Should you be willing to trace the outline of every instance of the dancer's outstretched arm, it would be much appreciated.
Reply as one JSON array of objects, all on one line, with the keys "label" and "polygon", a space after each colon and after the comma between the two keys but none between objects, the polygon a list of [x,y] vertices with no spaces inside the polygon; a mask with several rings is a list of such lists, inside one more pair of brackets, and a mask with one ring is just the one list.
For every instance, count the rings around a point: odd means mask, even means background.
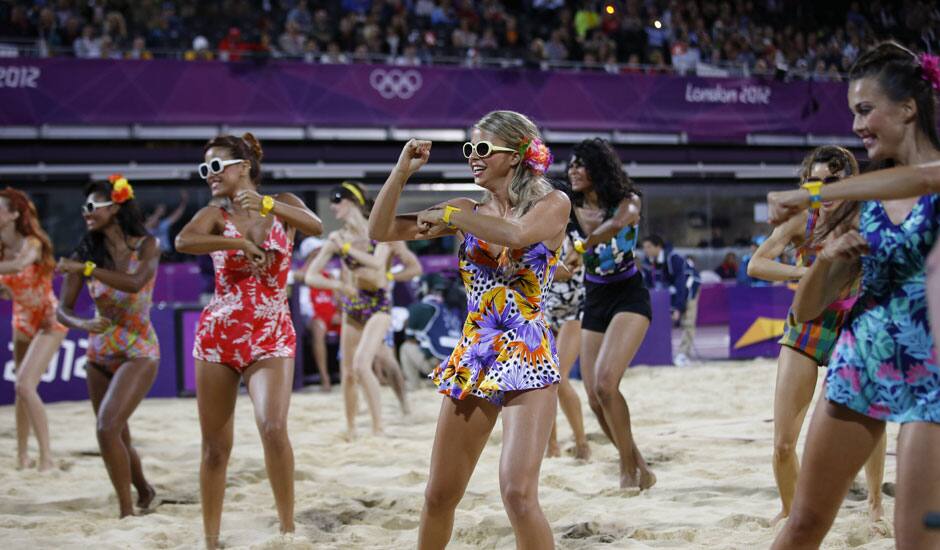
[{"label": "dancer's outstretched arm", "polygon": [[[823,202],[841,200],[890,200],[916,197],[926,194],[940,192],[940,162],[933,162],[919,165],[896,167],[847,178],[837,182],[825,185],[820,189],[820,198]],[[804,189],[768,193],[769,221],[773,224],[778,225],[810,207],[810,193]]]}]

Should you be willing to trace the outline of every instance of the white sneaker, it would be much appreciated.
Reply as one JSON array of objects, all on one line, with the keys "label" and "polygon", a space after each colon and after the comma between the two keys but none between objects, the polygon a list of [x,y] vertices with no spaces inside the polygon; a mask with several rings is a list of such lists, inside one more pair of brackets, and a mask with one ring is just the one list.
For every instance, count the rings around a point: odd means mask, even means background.
[{"label": "white sneaker", "polygon": [[679,353],[674,359],[674,365],[678,367],[685,367],[690,365],[690,361],[688,357],[683,353]]}]

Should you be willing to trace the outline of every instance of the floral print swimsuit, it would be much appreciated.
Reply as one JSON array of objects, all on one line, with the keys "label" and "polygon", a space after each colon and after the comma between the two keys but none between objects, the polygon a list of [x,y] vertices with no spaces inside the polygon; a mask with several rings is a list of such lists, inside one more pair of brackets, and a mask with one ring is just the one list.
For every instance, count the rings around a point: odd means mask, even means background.
[{"label": "floral print swimsuit", "polygon": [[50,330],[66,332],[67,328],[57,321],[55,311],[58,305],[52,286],[53,272],[52,268],[42,266],[38,263],[34,263],[26,268],[16,273],[0,275],[0,286],[6,287],[10,292],[13,302],[13,325],[14,331],[28,339],[32,339],[40,330]]},{"label": "floral print swimsuit", "polygon": [[[296,336],[288,303],[287,280],[291,265],[292,240],[280,219],[275,216],[267,237],[261,248],[267,252],[268,262],[264,268],[256,268],[241,250],[216,251],[211,253],[215,271],[215,294],[201,314],[197,329],[193,357],[203,361],[223,364],[239,373],[261,359],[295,356]],[[223,208],[222,213],[225,223],[223,236],[233,238],[243,237]]]},{"label": "floral print swimsuit", "polygon": [[542,295],[552,282],[558,259],[558,251],[552,251],[540,242],[518,250],[504,249],[494,257],[491,245],[467,233],[458,253],[460,273],[468,295],[468,313],[460,340],[449,358],[435,369],[430,376],[441,393],[457,399],[464,399],[472,395],[502,406],[506,392],[541,388],[560,382],[555,342],[542,310]]},{"label": "floral print swimsuit", "polygon": [[901,423],[918,421],[940,423],[940,369],[937,364],[927,311],[925,284],[925,262],[936,240],[939,220],[940,195],[927,195],[920,198],[907,218],[900,225],[894,225],[880,201],[863,202],[859,231],[869,244],[870,252],[862,257],[862,290],[836,345],[827,375],[827,396],[829,400],[876,419]]}]

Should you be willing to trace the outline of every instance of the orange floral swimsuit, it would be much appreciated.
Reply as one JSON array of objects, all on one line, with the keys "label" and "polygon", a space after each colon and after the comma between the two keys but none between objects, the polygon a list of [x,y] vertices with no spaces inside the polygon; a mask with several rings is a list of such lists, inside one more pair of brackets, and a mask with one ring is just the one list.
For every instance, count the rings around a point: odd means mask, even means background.
[{"label": "orange floral swimsuit", "polygon": [[34,338],[39,331],[48,330],[66,332],[67,328],[56,320],[56,312],[58,302],[52,287],[53,269],[34,263],[26,268],[16,273],[0,275],[0,284],[11,292],[13,303],[13,326],[15,333],[30,339]]}]

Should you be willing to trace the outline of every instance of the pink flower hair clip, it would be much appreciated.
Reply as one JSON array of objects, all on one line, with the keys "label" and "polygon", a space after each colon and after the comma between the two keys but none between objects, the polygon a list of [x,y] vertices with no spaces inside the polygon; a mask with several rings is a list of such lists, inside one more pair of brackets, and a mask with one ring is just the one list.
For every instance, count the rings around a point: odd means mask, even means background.
[{"label": "pink flower hair clip", "polygon": [[523,162],[537,175],[542,175],[546,173],[553,161],[553,156],[547,145],[540,138],[533,138],[523,143],[519,152],[523,158]]},{"label": "pink flower hair clip", "polygon": [[918,58],[919,63],[922,73],[922,78],[929,83],[935,91],[940,92],[940,57],[931,54],[923,53]]}]

